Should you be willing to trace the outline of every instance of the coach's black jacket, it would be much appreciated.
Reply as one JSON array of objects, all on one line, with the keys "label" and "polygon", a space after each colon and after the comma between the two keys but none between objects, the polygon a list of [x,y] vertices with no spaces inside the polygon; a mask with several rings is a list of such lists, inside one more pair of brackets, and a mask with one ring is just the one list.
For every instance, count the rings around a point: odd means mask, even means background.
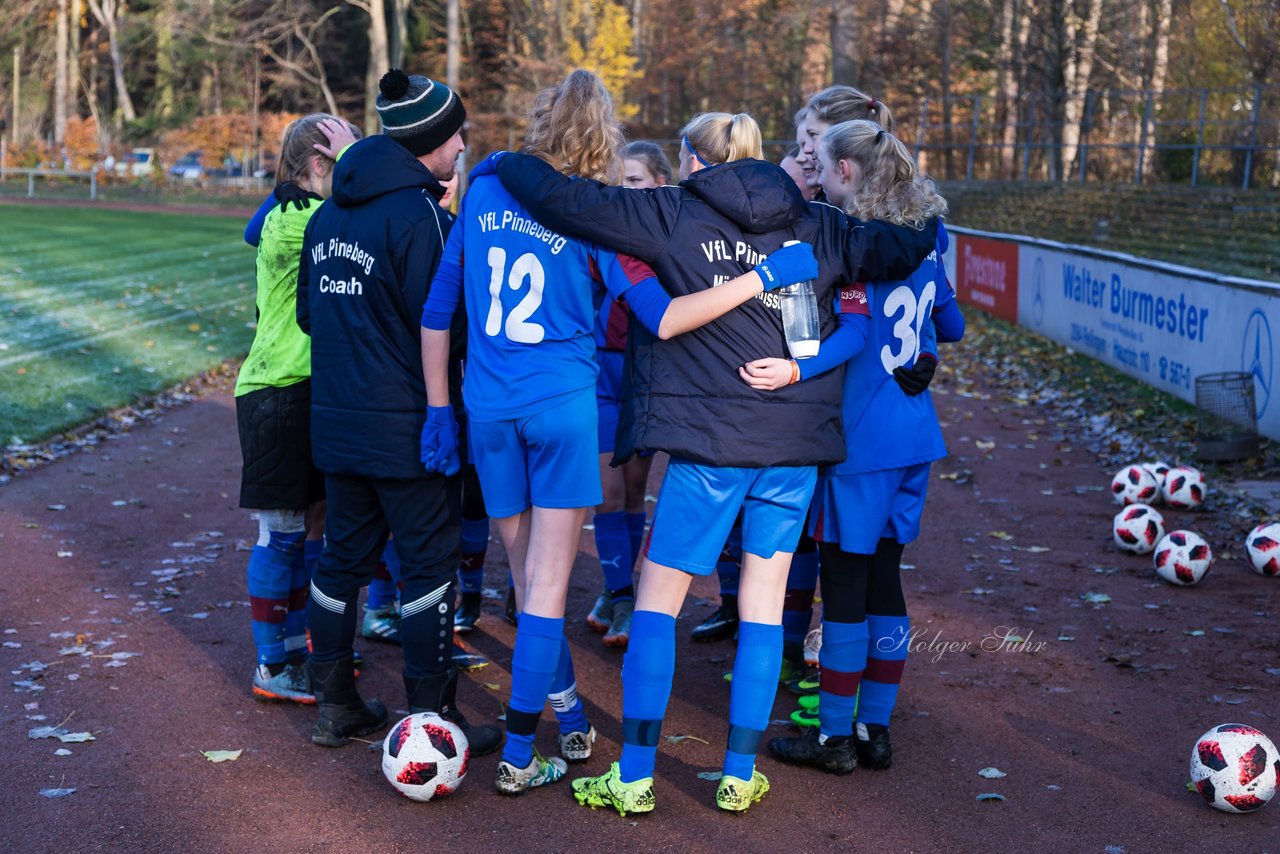
[{"label": "coach's black jacket", "polygon": [[[835,283],[906,279],[935,248],[936,220],[921,231],[876,222],[862,223],[825,204],[805,202],[790,177],[778,167],[760,160],[741,160],[700,170],[678,186],[639,190],[568,179],[534,156],[508,154],[499,162],[499,176],[504,186],[548,228],[647,260],[672,297],[699,291],[750,270],[761,258],[794,238],[812,244],[821,270],[815,285],[824,339],[835,330]],[[636,322],[630,325],[628,353],[630,387],[620,416],[615,463],[638,451],[659,450],[705,465],[743,467],[826,465],[842,461],[845,455],[841,421],[841,369],[771,392],[754,390],[739,378],[738,366],[761,357],[788,357],[777,294],[767,292],[701,328],[662,342]]]},{"label": "coach's black jacket", "polygon": [[[421,314],[453,217],[436,204],[444,191],[434,176],[402,145],[388,137],[375,134],[350,146],[335,166],[332,195],[311,218],[306,231],[299,273],[297,312],[299,326],[311,336],[313,459],[323,472],[381,479],[408,479],[426,476],[419,459],[419,442],[426,404],[420,345]],[[465,334],[453,335],[454,342],[465,343]]]}]

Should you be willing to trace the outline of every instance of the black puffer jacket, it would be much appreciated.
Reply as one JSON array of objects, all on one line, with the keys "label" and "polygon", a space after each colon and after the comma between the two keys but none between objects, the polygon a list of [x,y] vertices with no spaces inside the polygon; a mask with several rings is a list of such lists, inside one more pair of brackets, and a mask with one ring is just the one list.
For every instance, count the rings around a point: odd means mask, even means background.
[{"label": "black puffer jacket", "polygon": [[[878,223],[858,223],[830,205],[805,202],[789,176],[778,167],[760,160],[741,160],[700,170],[677,187],[637,190],[568,179],[534,156],[507,154],[497,170],[504,186],[548,228],[647,260],[671,296],[689,294],[741,275],[790,239],[812,243],[821,270],[815,285],[824,339],[835,330],[834,287],[838,282],[898,280],[912,273],[935,247],[936,221],[921,231]],[[753,359],[788,356],[777,294],[767,292],[701,328],[664,342],[632,323],[628,352],[630,389],[619,423],[617,460],[638,451],[659,450],[705,465],[743,467],[829,465],[843,460],[845,453],[841,423],[841,369],[773,392],[756,391],[739,379],[737,367]]]},{"label": "black puffer jacket", "polygon": [[[311,335],[313,459],[323,472],[381,479],[410,479],[426,476],[419,460],[419,439],[426,407],[420,343],[420,315],[454,218],[436,204],[444,190],[436,179],[402,144],[379,134],[353,144],[335,166],[332,196],[311,219],[306,230],[299,274],[297,309],[299,326]],[[466,335],[455,332],[453,339],[461,347]]]}]

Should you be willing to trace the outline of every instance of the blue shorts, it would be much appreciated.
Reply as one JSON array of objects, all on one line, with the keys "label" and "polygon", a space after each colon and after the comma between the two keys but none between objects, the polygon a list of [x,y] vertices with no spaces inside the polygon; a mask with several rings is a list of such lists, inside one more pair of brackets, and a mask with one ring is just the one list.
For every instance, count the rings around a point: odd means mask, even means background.
[{"label": "blue shorts", "polygon": [[536,413],[514,419],[488,422],[472,420],[470,424],[471,446],[487,512],[492,518],[504,518],[518,514],[534,505],[545,508],[578,508],[598,505],[602,500],[596,433],[595,390],[588,388],[560,396],[551,406]]},{"label": "blue shorts", "polygon": [[615,449],[616,433],[621,405],[623,376],[624,353],[616,351],[597,349],[596,353],[599,366],[596,388],[596,401],[598,412],[598,436],[599,452],[612,454]]},{"label": "blue shorts", "polygon": [[930,463],[925,462],[902,468],[847,475],[823,475],[819,477],[810,514],[810,536],[817,541],[837,544],[842,551],[864,555],[874,554],[879,540],[888,537],[904,545],[918,538],[929,478]]},{"label": "blue shorts", "polygon": [[714,467],[673,459],[668,466],[655,509],[645,554],[652,562],[696,575],[712,574],[740,509],[743,515],[742,551],[770,559],[776,552],[795,552],[817,478],[816,466],[753,468]]}]

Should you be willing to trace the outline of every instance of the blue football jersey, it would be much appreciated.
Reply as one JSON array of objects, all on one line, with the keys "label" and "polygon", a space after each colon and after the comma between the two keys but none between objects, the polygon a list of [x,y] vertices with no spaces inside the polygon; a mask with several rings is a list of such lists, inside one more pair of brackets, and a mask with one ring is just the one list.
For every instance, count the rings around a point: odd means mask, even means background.
[{"label": "blue football jersey", "polygon": [[908,280],[841,286],[837,296],[837,312],[860,314],[867,318],[866,346],[847,363],[843,389],[843,416],[847,457],[828,471],[835,474],[851,474],[900,468],[945,457],[946,451],[930,392],[908,397],[893,379],[894,368],[912,366],[922,350],[930,347],[932,311],[955,297],[945,277],[939,250],[933,252]]},{"label": "blue football jersey", "polygon": [[643,262],[618,256],[594,245],[568,238],[542,226],[509,195],[492,172],[474,176],[446,245],[443,263],[459,264],[463,270],[463,294],[468,323],[468,350],[463,393],[467,411],[476,420],[503,420],[540,412],[565,394],[594,386],[597,373],[595,328],[605,296],[618,297],[632,285],[654,274]]}]

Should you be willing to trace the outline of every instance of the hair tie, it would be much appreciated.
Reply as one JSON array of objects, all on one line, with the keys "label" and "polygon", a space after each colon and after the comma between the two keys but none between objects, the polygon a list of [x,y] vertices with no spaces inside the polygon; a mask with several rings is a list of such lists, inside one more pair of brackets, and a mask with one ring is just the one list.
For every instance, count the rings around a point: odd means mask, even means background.
[{"label": "hair tie", "polygon": [[868,101],[868,109],[873,111],[877,109],[878,105],[877,100],[873,97],[869,96]]},{"label": "hair tie", "polygon": [[691,143],[687,135],[685,135],[682,140],[683,143],[703,167],[711,167],[713,164],[709,162],[700,155]]},{"label": "hair tie", "polygon": [[880,129],[877,133],[873,145],[879,145],[882,139],[885,135],[887,131]]}]

